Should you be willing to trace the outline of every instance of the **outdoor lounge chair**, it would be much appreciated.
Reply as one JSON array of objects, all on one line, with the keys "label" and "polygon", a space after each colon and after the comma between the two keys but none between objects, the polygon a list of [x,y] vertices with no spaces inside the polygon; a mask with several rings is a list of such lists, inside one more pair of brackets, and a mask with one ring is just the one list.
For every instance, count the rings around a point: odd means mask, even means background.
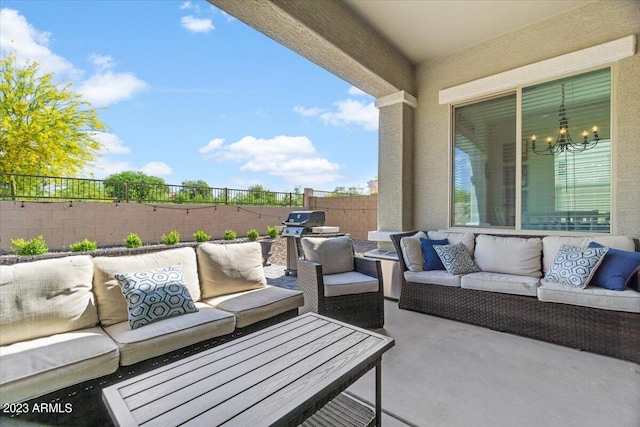
[{"label": "outdoor lounge chair", "polygon": [[314,312],[365,328],[381,328],[384,324],[384,315],[382,274],[379,261],[355,256],[351,238],[347,235],[338,237],[302,237],[300,243],[303,258],[298,260],[298,286],[304,295],[304,306],[300,308],[300,314],[307,312]]}]

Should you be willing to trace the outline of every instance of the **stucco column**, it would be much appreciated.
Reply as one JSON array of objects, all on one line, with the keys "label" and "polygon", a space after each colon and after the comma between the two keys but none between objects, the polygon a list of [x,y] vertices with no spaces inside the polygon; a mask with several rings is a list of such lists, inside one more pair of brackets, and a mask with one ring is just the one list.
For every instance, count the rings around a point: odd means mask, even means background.
[{"label": "stucco column", "polygon": [[378,174],[379,191],[378,196],[378,232],[395,232],[411,230],[414,226],[413,215],[413,198],[414,114],[414,109],[417,105],[417,99],[404,91],[376,99],[376,106],[379,110],[379,141]]}]

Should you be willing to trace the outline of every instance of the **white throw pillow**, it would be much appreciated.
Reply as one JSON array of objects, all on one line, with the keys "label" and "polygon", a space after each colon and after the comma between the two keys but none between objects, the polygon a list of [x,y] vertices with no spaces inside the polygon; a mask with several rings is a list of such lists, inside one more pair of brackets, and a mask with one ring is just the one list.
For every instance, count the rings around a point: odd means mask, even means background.
[{"label": "white throw pillow", "polygon": [[404,261],[407,267],[411,271],[423,271],[424,259],[420,239],[422,238],[427,239],[427,236],[424,232],[420,231],[413,235],[404,237],[400,239],[400,245]]},{"label": "white throw pillow", "polygon": [[453,275],[467,274],[480,271],[462,243],[456,243],[458,244],[446,245],[434,245],[433,247],[448,272]]},{"label": "white throw pillow", "polygon": [[545,281],[566,285],[577,288],[583,289],[588,285],[596,270],[602,261],[609,248],[605,247],[597,248],[583,248],[566,245],[562,245],[559,250],[549,270],[545,276]]},{"label": "white throw pillow", "polygon": [[129,315],[128,319],[132,330],[157,321],[185,314],[198,312],[198,308],[195,306],[185,282],[182,267],[178,265],[149,271],[126,273],[115,273],[114,276],[122,288],[127,303]]}]

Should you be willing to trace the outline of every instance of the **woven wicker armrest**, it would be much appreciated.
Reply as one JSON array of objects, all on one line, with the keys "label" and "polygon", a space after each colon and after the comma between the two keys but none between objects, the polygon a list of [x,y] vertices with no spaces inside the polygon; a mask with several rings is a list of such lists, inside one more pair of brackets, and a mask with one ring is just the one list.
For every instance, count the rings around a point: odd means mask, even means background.
[{"label": "woven wicker armrest", "polygon": [[376,278],[381,277],[381,266],[379,260],[361,257],[356,256],[354,259],[354,271]]},{"label": "woven wicker armrest", "polygon": [[311,312],[319,313],[318,309],[323,310],[324,301],[325,297],[324,292],[324,285],[322,271],[322,265],[318,263],[298,258],[297,263],[298,289],[303,292],[304,298],[304,306],[300,308],[300,314]]}]

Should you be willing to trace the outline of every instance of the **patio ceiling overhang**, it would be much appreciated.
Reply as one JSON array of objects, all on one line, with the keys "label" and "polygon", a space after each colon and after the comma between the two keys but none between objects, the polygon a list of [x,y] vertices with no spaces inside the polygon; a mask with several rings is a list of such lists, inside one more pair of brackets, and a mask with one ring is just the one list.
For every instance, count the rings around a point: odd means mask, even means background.
[{"label": "patio ceiling overhang", "polygon": [[348,82],[376,98],[387,96],[403,91],[415,95],[414,65],[371,27],[342,3],[335,1],[296,1],[274,0],[242,1],[232,0],[207,0],[212,4]]}]

